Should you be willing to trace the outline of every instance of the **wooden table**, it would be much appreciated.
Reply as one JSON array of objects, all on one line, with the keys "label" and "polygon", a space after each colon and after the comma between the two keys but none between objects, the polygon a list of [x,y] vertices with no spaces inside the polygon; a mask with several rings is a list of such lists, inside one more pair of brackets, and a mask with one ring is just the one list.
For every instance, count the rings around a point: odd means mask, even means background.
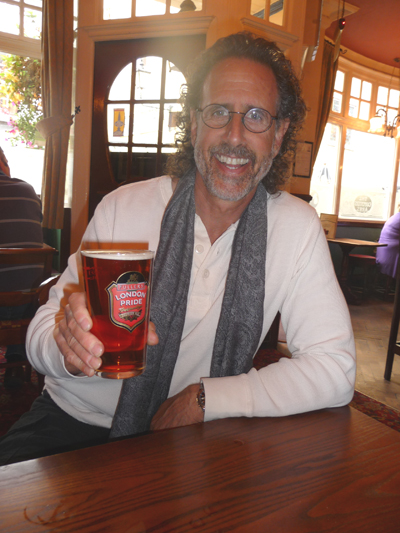
[{"label": "wooden table", "polygon": [[347,302],[351,304],[356,304],[361,303],[359,299],[351,290],[348,284],[349,260],[349,254],[354,248],[359,246],[373,248],[387,246],[387,244],[370,241],[366,241],[357,239],[345,238],[327,238],[328,243],[329,242],[338,244],[342,251],[342,260],[340,272],[338,279]]},{"label": "wooden table", "polygon": [[283,418],[229,419],[159,432],[91,448],[11,465],[0,468],[0,530],[4,533],[24,532],[163,533],[201,532],[302,533],[394,533],[400,529],[400,433],[349,407],[343,407]]}]

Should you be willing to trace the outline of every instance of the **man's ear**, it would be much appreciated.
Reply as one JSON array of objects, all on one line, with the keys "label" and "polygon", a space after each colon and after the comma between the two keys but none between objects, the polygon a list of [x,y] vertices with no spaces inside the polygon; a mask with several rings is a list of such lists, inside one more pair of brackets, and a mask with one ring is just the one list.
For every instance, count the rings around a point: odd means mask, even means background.
[{"label": "man's ear", "polygon": [[285,134],[290,124],[290,119],[285,119],[281,121],[280,120],[279,126],[277,129],[275,133],[274,141],[272,149],[272,152],[273,158],[278,154]]},{"label": "man's ear", "polygon": [[190,111],[191,125],[191,142],[193,147],[194,147],[197,136],[197,118],[195,109],[192,108]]}]

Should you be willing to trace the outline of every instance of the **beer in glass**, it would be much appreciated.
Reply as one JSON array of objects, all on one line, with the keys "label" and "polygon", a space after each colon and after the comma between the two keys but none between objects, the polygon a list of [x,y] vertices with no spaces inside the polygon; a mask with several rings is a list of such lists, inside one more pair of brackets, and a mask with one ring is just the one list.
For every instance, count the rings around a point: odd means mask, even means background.
[{"label": "beer in glass", "polygon": [[93,324],[91,332],[104,344],[104,353],[102,357],[102,364],[95,373],[104,378],[124,379],[139,375],[144,371],[145,364],[149,318],[151,280],[154,256],[154,252],[145,250],[81,250],[84,279],[88,305]]}]

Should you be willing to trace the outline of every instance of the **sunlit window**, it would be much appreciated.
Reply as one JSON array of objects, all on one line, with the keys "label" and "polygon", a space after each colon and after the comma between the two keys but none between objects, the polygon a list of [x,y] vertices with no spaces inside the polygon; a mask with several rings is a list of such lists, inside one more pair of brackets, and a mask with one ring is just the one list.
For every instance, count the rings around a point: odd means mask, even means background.
[{"label": "sunlit window", "polygon": [[0,0],[0,31],[8,34],[35,39],[40,39],[42,27],[42,0],[7,0],[7,2]]},{"label": "sunlit window", "polygon": [[284,7],[284,0],[251,0],[250,14],[257,17],[268,21],[281,26],[283,25]]},{"label": "sunlit window", "polygon": [[133,4],[133,0],[103,0],[103,20],[124,19],[135,17],[152,16],[158,15],[173,14],[183,12],[198,11],[202,11],[202,0],[136,0]]}]

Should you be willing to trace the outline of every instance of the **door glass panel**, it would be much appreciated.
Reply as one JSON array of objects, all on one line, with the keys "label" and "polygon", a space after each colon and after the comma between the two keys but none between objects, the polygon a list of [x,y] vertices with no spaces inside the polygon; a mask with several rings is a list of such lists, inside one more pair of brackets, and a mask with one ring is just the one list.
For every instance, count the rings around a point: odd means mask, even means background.
[{"label": "door glass panel", "polygon": [[103,0],[103,20],[107,20],[122,19],[131,18],[132,14],[132,0]]},{"label": "door glass panel", "polygon": [[156,162],[157,148],[147,147],[143,148],[135,147],[132,150],[132,155],[131,176],[138,178],[145,178],[151,176],[153,177],[156,176]]},{"label": "door glass panel", "polygon": [[129,127],[129,112],[130,114],[129,104],[107,104],[107,130],[108,142],[113,143],[128,143]]},{"label": "door glass panel", "polygon": [[339,212],[339,217],[382,220],[386,221],[391,191],[391,179],[393,168],[395,141],[390,138],[354,130],[348,128],[344,154],[341,187],[341,194]]},{"label": "door glass panel", "polygon": [[134,104],[134,120],[132,141],[136,144],[157,144],[158,140],[158,132],[160,105],[155,103],[153,104]]},{"label": "door glass panel", "polygon": [[109,100],[130,100],[131,94],[131,88],[132,66],[132,62],[122,69],[115,79],[111,87],[109,95]]},{"label": "door glass panel", "polygon": [[322,140],[314,166],[311,182],[310,193],[312,197],[310,204],[317,210],[318,214],[325,213],[334,213],[334,208],[335,192],[338,168],[338,161],[341,130],[339,126],[327,123]]},{"label": "door glass panel", "polygon": [[180,89],[182,85],[186,83],[185,77],[179,69],[171,62],[167,61],[166,64],[166,70],[165,93],[165,99],[178,99],[180,95]]},{"label": "door glass panel", "polygon": [[162,57],[147,56],[147,57],[138,58],[136,61],[135,100],[147,100],[152,99],[159,100],[161,91]]},{"label": "door glass panel", "polygon": [[128,148],[121,146],[109,146],[109,157],[113,175],[116,182],[119,183],[123,182],[127,180],[127,166]]},{"label": "door glass panel", "polygon": [[175,134],[177,130],[176,121],[177,115],[182,109],[180,104],[165,104],[164,110],[163,129],[162,144],[174,144],[175,138]]}]

